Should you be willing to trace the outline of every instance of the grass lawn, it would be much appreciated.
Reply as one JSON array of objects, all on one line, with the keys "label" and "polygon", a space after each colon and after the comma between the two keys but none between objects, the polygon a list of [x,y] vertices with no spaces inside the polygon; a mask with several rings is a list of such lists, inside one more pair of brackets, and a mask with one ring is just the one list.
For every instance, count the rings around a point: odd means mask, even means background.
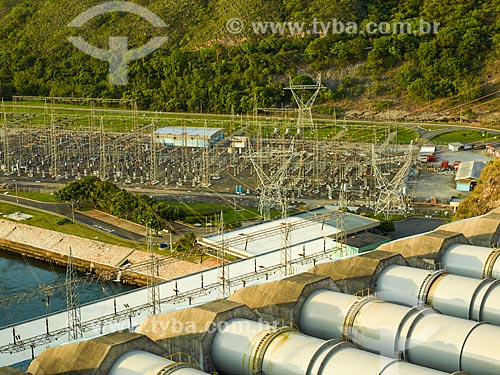
[{"label": "grass lawn", "polygon": [[[17,196],[34,200],[44,202],[53,203],[57,202],[54,195],[49,193],[39,193],[23,192],[19,192],[18,191]],[[13,196],[17,195],[16,194],[15,191],[10,190],[9,194]]]},{"label": "grass lawn", "polygon": [[447,133],[438,135],[432,138],[431,140],[436,143],[442,143],[465,142],[470,142],[485,141],[489,139],[494,139],[495,135],[485,132],[487,131],[469,130],[460,130],[458,131],[454,131]]},{"label": "grass lawn", "polygon": [[223,212],[224,219],[225,223],[229,223],[237,221],[253,220],[258,218],[258,210],[256,209],[239,208],[235,211],[231,206],[227,205],[202,203],[169,202],[164,202],[173,207],[181,207],[186,211],[187,215],[184,221],[187,223],[192,224],[201,223],[204,227],[206,222],[216,226],[219,221],[220,213]]},{"label": "grass lawn", "polygon": [[[56,220],[60,217],[46,213],[20,207],[8,203],[0,202],[0,211],[2,214],[10,214],[19,211],[33,216],[34,217],[21,223],[30,225],[63,233],[100,241],[111,244],[134,248],[138,246],[138,244],[134,242],[121,239],[79,224],[70,223],[61,225],[57,225]],[[2,216],[1,219],[10,220]]]}]

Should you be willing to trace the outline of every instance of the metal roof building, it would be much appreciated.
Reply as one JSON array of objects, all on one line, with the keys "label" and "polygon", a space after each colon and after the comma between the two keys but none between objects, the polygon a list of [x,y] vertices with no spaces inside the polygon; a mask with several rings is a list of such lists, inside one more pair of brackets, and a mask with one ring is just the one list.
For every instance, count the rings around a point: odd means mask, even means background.
[{"label": "metal roof building", "polygon": [[[280,250],[281,244],[282,230],[284,223],[284,219],[278,219],[224,233],[223,239],[219,234],[205,237],[199,242],[203,245],[214,248],[224,240],[224,246],[227,252],[240,258],[247,258]],[[335,216],[336,207],[326,206],[317,209],[291,216],[287,219],[291,228],[290,243],[290,248],[305,251],[321,248],[331,249],[335,244],[335,235],[338,231]],[[344,227],[346,235],[362,232],[379,226],[380,221],[350,213],[346,213]]]},{"label": "metal roof building", "polygon": [[213,145],[224,138],[223,132],[223,128],[186,127],[185,127],[163,127],[153,132],[157,142],[172,147],[204,148]]},{"label": "metal roof building", "polygon": [[456,189],[460,191],[471,191],[474,187],[476,182],[485,166],[485,163],[477,161],[470,161],[461,163],[459,167],[455,178],[456,184]]}]

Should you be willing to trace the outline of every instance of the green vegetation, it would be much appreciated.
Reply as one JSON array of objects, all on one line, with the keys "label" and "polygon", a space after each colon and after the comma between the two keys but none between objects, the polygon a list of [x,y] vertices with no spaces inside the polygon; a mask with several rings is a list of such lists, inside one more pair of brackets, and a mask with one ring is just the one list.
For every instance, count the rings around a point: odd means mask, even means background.
[{"label": "green vegetation", "polygon": [[174,246],[174,250],[178,252],[188,252],[192,253],[196,248],[197,245],[196,236],[194,233],[190,232],[186,234],[176,242],[175,242]]},{"label": "green vegetation", "polygon": [[[119,238],[83,225],[67,222],[63,224],[57,224],[67,219],[35,210],[17,207],[16,205],[0,202],[0,212],[3,214],[11,214],[19,211],[33,216],[34,217],[21,223],[41,228],[60,232],[85,238],[92,239],[111,244],[133,248],[137,247],[137,243],[131,241],[127,241]],[[5,218],[1,219],[10,220]]]},{"label": "green vegetation", "polygon": [[26,198],[43,202],[53,203],[58,201],[54,195],[55,194],[45,193],[41,193],[21,192],[17,192],[17,194],[11,190],[10,193],[12,195],[16,195],[20,197]]},{"label": "green vegetation", "polygon": [[393,219],[383,219],[381,223],[379,228],[382,233],[387,234],[395,231],[395,225]]},{"label": "green vegetation", "polygon": [[59,217],[55,220],[55,224],[61,226],[59,225],[63,225],[71,223],[71,222],[72,221],[67,218]]},{"label": "green vegetation", "polygon": [[[226,229],[239,227],[241,221],[254,220],[259,218],[258,210],[254,208],[245,208],[241,207],[234,210],[234,207],[227,204],[192,203],[180,202],[165,202],[168,206],[181,209],[187,213],[183,221],[189,224],[200,224],[204,226],[208,224],[209,226],[216,227],[220,221],[220,213],[223,212],[224,221]],[[270,216],[275,217],[279,215],[278,211],[273,210]]]},{"label": "green vegetation", "polygon": [[441,143],[464,142],[471,142],[484,141],[495,138],[496,136],[490,133],[484,131],[466,130],[461,130],[455,131],[438,135],[432,138],[433,143]]},{"label": "green vegetation", "polygon": [[[192,0],[139,1],[168,24],[168,42],[153,54],[130,64],[128,86],[111,86],[108,81],[108,63],[88,56],[69,43],[66,36],[81,36],[91,44],[107,50],[110,35],[128,36],[130,48],[141,46],[155,36],[163,35],[166,31],[157,29],[140,17],[132,14],[106,14],[95,18],[79,29],[68,28],[67,24],[83,11],[96,4],[94,0],[83,0],[77,3],[66,0],[1,0],[0,8],[0,97],[9,98],[13,95],[38,95],[66,97],[136,98],[141,109],[221,113],[251,113],[253,107],[288,106],[291,102],[290,92],[283,90],[289,75],[324,73],[324,77],[336,76],[325,83],[330,88],[321,93],[318,103],[330,108],[333,101],[355,101],[361,97],[371,100],[373,110],[391,109],[394,99],[411,103],[427,103],[437,98],[452,97],[456,103],[467,102],[493,91],[491,86],[482,85],[490,80],[488,72],[494,71],[500,50],[500,10],[497,0],[480,1],[458,0],[447,2],[435,0],[402,0],[374,1],[360,0],[333,2],[314,0],[250,0],[245,2]],[[360,31],[371,22],[407,22],[417,33],[327,33],[321,36],[314,33],[285,31],[282,35],[260,34],[253,31],[252,22],[267,21],[299,21],[309,28],[315,19],[321,21],[356,22]],[[241,18],[246,27],[245,32],[235,35],[226,31],[226,22],[233,17]],[[437,33],[419,33],[420,20],[439,23]]]},{"label": "green vegetation", "polygon": [[494,209],[500,207],[500,185],[499,181],[500,171],[500,158],[496,158],[495,160],[487,164],[483,170],[475,188],[468,197],[461,202],[455,215],[455,219],[464,219],[485,214]]},{"label": "green vegetation", "polygon": [[102,181],[94,176],[90,176],[77,181],[71,182],[61,189],[54,193],[55,196],[58,201],[71,201],[78,202],[82,201],[90,203],[94,208],[115,216],[122,217],[135,223],[144,225],[148,224],[153,230],[158,231],[165,228],[165,221],[182,220],[185,216],[185,211],[177,207],[172,207],[163,202],[159,202],[145,195],[135,195],[127,191],[108,181]]}]

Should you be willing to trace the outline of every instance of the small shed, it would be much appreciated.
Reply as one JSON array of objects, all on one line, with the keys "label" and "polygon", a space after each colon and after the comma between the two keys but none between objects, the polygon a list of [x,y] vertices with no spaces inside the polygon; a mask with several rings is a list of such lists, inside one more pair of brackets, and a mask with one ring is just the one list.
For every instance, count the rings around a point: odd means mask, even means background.
[{"label": "small shed", "polygon": [[461,203],[462,199],[463,198],[455,197],[451,197],[450,204],[450,205],[453,209],[454,212],[456,212],[460,203]]},{"label": "small shed", "polygon": [[458,168],[457,173],[455,178],[456,184],[456,190],[461,191],[472,191],[474,188],[481,173],[485,166],[485,163],[477,161],[462,162]]},{"label": "small shed", "polygon": [[421,162],[427,162],[429,159],[429,157],[433,158],[436,151],[436,146],[432,145],[425,145],[421,147],[421,148],[418,155],[418,160]]},{"label": "small shed", "polygon": [[464,149],[464,144],[460,142],[453,142],[448,144],[448,147],[450,151],[457,152]]}]

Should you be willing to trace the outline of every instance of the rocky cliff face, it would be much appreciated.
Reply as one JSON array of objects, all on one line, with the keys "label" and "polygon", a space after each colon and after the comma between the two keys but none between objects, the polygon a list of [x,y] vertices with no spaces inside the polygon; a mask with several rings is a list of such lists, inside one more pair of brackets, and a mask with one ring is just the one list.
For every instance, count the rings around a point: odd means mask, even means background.
[{"label": "rocky cliff face", "polygon": [[483,171],[475,189],[468,198],[461,202],[455,216],[456,219],[462,219],[485,214],[486,213],[496,208],[500,207],[500,158],[496,159],[488,164]]}]

